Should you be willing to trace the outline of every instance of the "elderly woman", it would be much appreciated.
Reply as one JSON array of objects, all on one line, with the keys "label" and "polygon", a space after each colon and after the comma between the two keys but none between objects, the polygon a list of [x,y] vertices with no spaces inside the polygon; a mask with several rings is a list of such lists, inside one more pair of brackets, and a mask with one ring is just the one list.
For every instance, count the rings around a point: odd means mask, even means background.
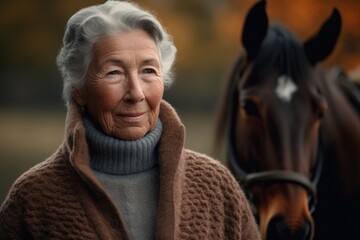
[{"label": "elderly woman", "polygon": [[164,87],[172,82],[171,69],[175,58],[176,50],[169,36],[155,17],[148,12],[129,2],[109,1],[103,4],[82,9],[73,15],[68,22],[61,50],[56,60],[64,80],[63,93],[68,109],[64,142],[53,155],[21,176],[13,186],[1,209],[0,218],[0,239],[7,239],[259,239],[259,232],[248,204],[237,183],[226,168],[209,157],[184,148],[184,127],[173,108],[162,99]]}]

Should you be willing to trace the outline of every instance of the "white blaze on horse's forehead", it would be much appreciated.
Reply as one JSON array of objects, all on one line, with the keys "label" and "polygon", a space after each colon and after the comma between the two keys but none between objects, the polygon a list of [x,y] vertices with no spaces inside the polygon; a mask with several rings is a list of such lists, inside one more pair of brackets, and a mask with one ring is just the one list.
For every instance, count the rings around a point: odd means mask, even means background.
[{"label": "white blaze on horse's forehead", "polygon": [[278,97],[282,100],[286,102],[290,102],[293,94],[297,91],[297,87],[295,83],[293,81],[291,77],[284,75],[283,75],[278,78],[277,85],[275,89],[275,92]]}]

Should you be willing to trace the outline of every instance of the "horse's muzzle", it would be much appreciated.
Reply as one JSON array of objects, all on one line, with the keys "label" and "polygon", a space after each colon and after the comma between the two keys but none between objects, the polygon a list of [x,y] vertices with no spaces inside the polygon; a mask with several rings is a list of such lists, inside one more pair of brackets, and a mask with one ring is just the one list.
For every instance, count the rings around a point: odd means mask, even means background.
[{"label": "horse's muzzle", "polygon": [[266,239],[269,240],[290,240],[288,239],[297,240],[310,240],[312,235],[311,233],[312,231],[312,224],[308,221],[305,222],[301,227],[296,229],[297,230],[290,229],[290,227],[282,216],[274,216],[270,221],[267,228]]}]

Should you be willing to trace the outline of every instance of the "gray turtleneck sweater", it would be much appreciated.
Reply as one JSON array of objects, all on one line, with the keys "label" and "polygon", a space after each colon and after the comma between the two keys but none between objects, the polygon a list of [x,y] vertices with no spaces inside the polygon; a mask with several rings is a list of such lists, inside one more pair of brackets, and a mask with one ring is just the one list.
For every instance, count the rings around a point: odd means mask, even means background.
[{"label": "gray turtleneck sweater", "polygon": [[158,120],[155,129],[140,139],[132,141],[125,141],[106,135],[88,118],[84,117],[84,125],[86,129],[88,146],[90,150],[90,162],[95,174],[116,205],[126,225],[132,239],[155,239],[155,229],[158,200],[159,182],[159,175],[157,151],[156,147],[162,132],[162,125],[160,120]]}]

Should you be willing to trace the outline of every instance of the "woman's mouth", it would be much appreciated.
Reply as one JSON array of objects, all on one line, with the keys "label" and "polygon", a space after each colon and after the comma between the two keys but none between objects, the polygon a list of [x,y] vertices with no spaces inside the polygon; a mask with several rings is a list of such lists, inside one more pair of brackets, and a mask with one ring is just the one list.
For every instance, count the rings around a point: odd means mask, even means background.
[{"label": "woman's mouth", "polygon": [[146,114],[147,113],[143,112],[141,113],[126,113],[118,114],[119,117],[127,121],[137,121],[143,118]]}]

